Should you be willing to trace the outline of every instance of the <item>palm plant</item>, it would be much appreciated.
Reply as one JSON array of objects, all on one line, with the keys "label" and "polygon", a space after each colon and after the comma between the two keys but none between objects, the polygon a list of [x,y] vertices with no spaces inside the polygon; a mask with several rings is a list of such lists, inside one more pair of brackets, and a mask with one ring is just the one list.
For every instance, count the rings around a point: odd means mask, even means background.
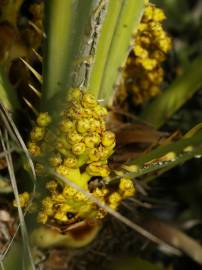
[{"label": "palm plant", "polygon": [[[102,218],[108,213],[139,233],[159,245],[163,245],[175,254],[180,247],[173,242],[167,243],[122,215],[116,210],[121,200],[134,195],[137,188],[134,181],[137,177],[140,181],[148,182],[172,168],[202,153],[201,144],[201,123],[194,127],[183,136],[174,141],[169,137],[161,145],[157,143],[136,157],[128,158],[123,162],[117,164],[111,160],[108,168],[108,160],[114,151],[114,132],[106,130],[106,106],[110,112],[107,119],[108,129],[112,129],[116,122],[120,123],[120,119],[116,115],[115,99],[123,78],[123,71],[126,60],[131,50],[133,37],[137,30],[144,12],[146,1],[140,0],[135,1],[75,0],[51,0],[45,2],[43,53],[42,58],[37,52],[33,53],[42,63],[42,74],[32,67],[29,52],[19,54],[23,63],[34,77],[30,83],[30,87],[37,96],[37,102],[32,102],[26,98],[26,102],[36,115],[34,121],[33,127],[24,144],[18,124],[19,110],[23,111],[19,98],[6,77],[6,71],[2,66],[0,86],[1,112],[1,131],[2,157],[6,160],[9,178],[15,198],[14,204],[17,208],[20,222],[22,242],[12,246],[7,261],[1,260],[2,268],[9,269],[16,269],[12,260],[16,249],[20,251],[23,259],[19,261],[21,269],[36,269],[30,245],[46,248],[58,246],[63,247],[82,247],[91,242],[97,236],[102,224]],[[201,56],[185,69],[182,75],[161,94],[143,108],[140,121],[148,123],[157,129],[163,126],[170,117],[198,90],[202,83],[200,67],[202,63]],[[96,134],[100,144],[107,153],[96,159],[96,151],[91,154],[89,145],[85,140],[89,132]],[[66,190],[71,209],[63,213],[60,206],[67,206],[59,198],[61,188],[64,195]],[[22,183],[26,186],[23,191],[29,190],[31,195],[25,192],[20,195],[18,191],[19,175],[14,173],[21,171]],[[87,230],[85,237],[74,239],[73,234],[78,233],[81,228]],[[200,255],[190,254],[197,262],[202,263]],[[63,165],[71,162],[77,162],[77,167]],[[15,161],[14,153],[18,153],[21,162]],[[55,212],[47,214],[47,210],[50,205]],[[121,130],[114,128],[115,133],[121,134]],[[75,113],[78,103],[83,105]],[[31,210],[36,203],[37,211]],[[89,182],[95,186],[91,191]],[[36,216],[43,225],[38,225]],[[95,122],[88,122],[89,118],[93,118]],[[98,187],[103,180],[105,186]],[[201,249],[197,245],[197,252],[201,253]],[[130,131],[136,125],[131,123]],[[42,149],[44,154],[35,152]],[[68,136],[68,141],[64,140],[64,135]],[[44,208],[40,209],[42,199]],[[93,141],[93,149],[97,145]],[[6,257],[6,249],[2,258]],[[81,207],[85,204],[90,208]],[[70,126],[73,122],[73,132]],[[28,211],[34,212],[29,216]],[[10,63],[6,63],[7,70]],[[56,143],[59,139],[60,147]],[[25,207],[24,214],[21,207]],[[65,166],[69,169],[64,172]]]}]

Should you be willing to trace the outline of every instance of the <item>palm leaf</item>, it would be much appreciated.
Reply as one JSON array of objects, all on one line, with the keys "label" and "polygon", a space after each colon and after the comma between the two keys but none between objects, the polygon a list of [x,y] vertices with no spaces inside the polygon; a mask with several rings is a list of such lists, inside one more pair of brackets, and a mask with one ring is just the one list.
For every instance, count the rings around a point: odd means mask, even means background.
[{"label": "palm leaf", "polygon": [[196,91],[202,86],[202,57],[199,57],[192,63],[190,65],[179,78],[177,78],[169,88],[158,97],[150,104],[146,107],[141,116],[143,120],[148,122],[157,128],[161,127],[187,100],[191,98]]},{"label": "palm leaf", "polygon": [[144,6],[144,1],[140,0],[136,1],[131,0],[125,1],[124,0],[120,1],[112,0],[113,1],[108,1],[108,5],[106,14],[104,20],[100,35],[98,39],[97,46],[94,58],[94,63],[91,68],[90,73],[88,85],[89,90],[97,97],[100,99],[104,99],[106,104],[111,97],[120,72],[119,69],[123,66],[129,52],[130,48],[130,43],[132,38],[132,34],[136,29],[142,15]]}]

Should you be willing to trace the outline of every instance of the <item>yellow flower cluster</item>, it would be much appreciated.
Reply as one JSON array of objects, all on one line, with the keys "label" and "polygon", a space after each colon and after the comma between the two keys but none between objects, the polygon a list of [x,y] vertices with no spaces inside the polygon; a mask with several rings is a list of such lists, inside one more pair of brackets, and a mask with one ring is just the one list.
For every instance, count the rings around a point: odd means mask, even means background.
[{"label": "yellow flower cluster", "polygon": [[[49,165],[56,172],[76,184],[81,188],[89,192],[99,200],[114,209],[116,209],[122,200],[134,194],[135,190],[132,180],[125,178],[121,179],[118,187],[108,187],[104,180],[110,173],[110,169],[108,165],[108,159],[114,151],[115,143],[115,136],[113,132],[106,130],[105,119],[107,115],[107,110],[99,104],[93,96],[78,89],[72,89],[66,99],[64,110],[61,112],[59,124],[54,125],[50,116],[47,112],[39,114],[35,125],[30,134],[30,140],[28,143],[28,149],[31,155],[39,159],[43,158],[48,161]],[[58,179],[54,179],[50,181],[50,177],[41,163],[36,162],[35,166],[38,175],[46,177],[47,181],[46,189],[48,190],[48,195],[42,201],[42,206],[38,216],[38,222],[45,224],[48,222],[55,224],[71,224],[86,218],[94,218],[99,219],[104,217],[106,213],[81,192],[64,183]]]},{"label": "yellow flower cluster", "polygon": [[[30,198],[30,194],[27,192],[23,192],[25,193],[19,194],[19,201],[20,207],[24,207],[28,206],[28,205]],[[18,207],[16,200],[14,200],[13,205],[16,207]]]},{"label": "yellow flower cluster", "polygon": [[[57,180],[53,180],[48,182],[46,186],[50,193],[50,196],[48,196],[42,200],[42,208],[38,215],[38,222],[44,224],[49,221],[55,224],[71,224],[77,222],[86,218],[102,219],[106,214],[105,210],[96,205],[91,199],[86,197],[83,193],[78,191],[70,186],[66,185],[61,186]],[[114,209],[118,207],[120,203],[123,199],[134,195],[135,189],[132,180],[128,178],[121,178],[118,189],[114,190],[104,186],[102,187],[95,187],[91,193],[96,199]]]},{"label": "yellow flower cluster", "polygon": [[170,38],[167,34],[163,28],[162,23],[166,18],[164,13],[161,9],[154,6],[154,5],[147,3],[145,9],[144,14],[141,22],[134,37],[135,45],[127,60],[126,66],[125,66],[123,82],[120,88],[120,101],[125,99],[127,95],[127,92],[132,95],[133,102],[135,105],[139,105],[145,102],[150,98],[155,96],[159,94],[160,90],[160,86],[163,80],[164,76],[164,71],[162,67],[162,63],[165,59],[168,52],[171,48],[172,43]]}]

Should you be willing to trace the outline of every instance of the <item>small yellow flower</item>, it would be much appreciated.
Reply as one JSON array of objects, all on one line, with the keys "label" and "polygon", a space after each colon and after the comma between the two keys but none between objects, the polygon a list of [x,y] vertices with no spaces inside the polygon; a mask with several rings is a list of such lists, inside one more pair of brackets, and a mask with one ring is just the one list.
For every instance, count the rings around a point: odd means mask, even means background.
[{"label": "small yellow flower", "polygon": [[88,173],[92,176],[98,176],[105,177],[109,176],[110,170],[108,166],[109,165],[103,165],[98,162],[94,162],[90,164],[89,164],[87,168],[86,169],[87,173]]},{"label": "small yellow flower", "polygon": [[74,123],[72,121],[68,120],[63,120],[59,123],[59,127],[60,131],[64,132],[65,133],[70,132],[74,127]]},{"label": "small yellow flower", "polygon": [[36,122],[40,127],[44,127],[48,126],[51,122],[51,118],[48,113],[49,112],[43,112],[45,113],[40,113],[36,120]]},{"label": "small yellow flower", "polygon": [[40,223],[45,224],[46,223],[48,219],[48,215],[42,211],[40,211],[37,216],[37,222]]},{"label": "small yellow flower", "polygon": [[77,129],[78,132],[80,133],[84,133],[88,131],[90,127],[90,123],[88,119],[86,118],[85,118],[81,120],[78,120],[76,125]]},{"label": "small yellow flower", "polygon": [[124,198],[129,197],[134,195],[135,191],[135,190],[132,180],[128,178],[122,178],[120,179],[119,188],[120,192],[122,193]]},{"label": "small yellow flower", "polygon": [[83,106],[89,108],[95,107],[97,105],[97,101],[95,100],[94,96],[88,93],[84,93],[82,100],[82,102],[81,100]]},{"label": "small yellow flower", "polygon": [[[19,194],[19,199],[20,207],[24,207],[28,206],[28,203],[30,198],[30,194],[27,192],[23,192],[25,193]],[[15,199],[13,203],[14,207],[17,207],[17,203]]]},{"label": "small yellow flower", "polygon": [[68,133],[67,138],[67,142],[71,143],[69,144],[74,144],[78,143],[82,140],[82,136],[75,131],[71,131],[73,132]]},{"label": "small yellow flower", "polygon": [[109,131],[105,131],[102,137],[102,143],[103,145],[108,147],[114,145],[115,141],[115,134],[113,132]]},{"label": "small yellow flower", "polygon": [[62,162],[62,158],[60,153],[58,153],[50,157],[49,162],[51,166],[55,167],[59,166]]},{"label": "small yellow flower", "polygon": [[112,209],[116,209],[121,201],[122,199],[119,193],[118,192],[114,192],[109,196],[108,201],[109,199],[109,205]]},{"label": "small yellow flower", "polygon": [[81,155],[85,152],[86,148],[84,143],[80,142],[81,143],[76,143],[76,144],[72,146],[72,150],[73,154],[77,155]]},{"label": "small yellow flower", "polygon": [[95,133],[92,133],[92,134],[85,137],[84,138],[84,142],[86,145],[86,147],[93,148],[100,143],[100,138],[99,134]]},{"label": "small yellow flower", "polygon": [[54,192],[55,192],[58,186],[58,182],[54,180],[49,181],[46,185],[46,187],[49,191]]},{"label": "small yellow flower", "polygon": [[74,197],[76,195],[77,191],[77,190],[69,186],[65,185],[65,187],[63,189],[63,195],[65,198]]},{"label": "small yellow flower", "polygon": [[64,159],[64,166],[70,168],[77,168],[78,164],[78,163],[77,159],[72,157],[67,157],[69,158]]},{"label": "small yellow flower", "polygon": [[37,142],[42,140],[44,137],[45,133],[45,129],[42,127],[34,127],[30,134],[30,137],[33,142]]},{"label": "small yellow flower", "polygon": [[28,145],[28,150],[31,155],[35,157],[39,156],[41,154],[41,150],[39,146],[35,143],[29,142]]}]

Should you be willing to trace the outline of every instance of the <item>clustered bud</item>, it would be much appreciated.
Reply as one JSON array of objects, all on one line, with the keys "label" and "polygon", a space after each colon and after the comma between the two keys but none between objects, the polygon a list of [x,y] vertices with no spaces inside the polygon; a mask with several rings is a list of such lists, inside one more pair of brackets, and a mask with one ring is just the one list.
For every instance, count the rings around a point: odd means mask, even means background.
[{"label": "clustered bud", "polygon": [[[28,143],[28,150],[33,157],[49,161],[47,165],[57,173],[63,176],[94,196],[99,200],[114,209],[116,209],[124,198],[131,196],[135,193],[135,189],[132,180],[128,178],[121,178],[119,186],[114,187],[108,186],[105,180],[111,173],[108,163],[108,158],[112,155],[115,145],[115,134],[106,129],[105,121],[107,114],[106,108],[100,105],[92,95],[79,89],[72,89],[67,96],[64,109],[61,113],[60,122],[55,126],[48,112],[40,113],[30,134],[30,140]],[[37,174],[46,179],[46,184],[47,196],[42,200],[42,204],[37,218],[39,223],[64,224],[70,224],[89,218],[101,219],[106,215],[105,211],[98,206],[83,193],[57,179],[52,179],[50,175],[45,171],[44,166],[37,161],[35,164]],[[98,182],[103,184],[93,184]]]},{"label": "clustered bud", "polygon": [[120,87],[120,91],[118,95],[119,102],[123,102],[127,96],[128,93],[132,95],[133,102],[135,105],[139,105],[143,103],[148,100],[148,99],[157,95],[160,93],[160,87],[164,77],[164,71],[162,67],[162,63],[166,58],[167,54],[171,48],[172,43],[170,38],[163,28],[162,24],[166,17],[162,9],[156,7],[152,4],[150,4],[146,0],[146,5],[142,20],[134,36],[135,45],[129,56],[124,70],[123,77],[123,82]]}]

